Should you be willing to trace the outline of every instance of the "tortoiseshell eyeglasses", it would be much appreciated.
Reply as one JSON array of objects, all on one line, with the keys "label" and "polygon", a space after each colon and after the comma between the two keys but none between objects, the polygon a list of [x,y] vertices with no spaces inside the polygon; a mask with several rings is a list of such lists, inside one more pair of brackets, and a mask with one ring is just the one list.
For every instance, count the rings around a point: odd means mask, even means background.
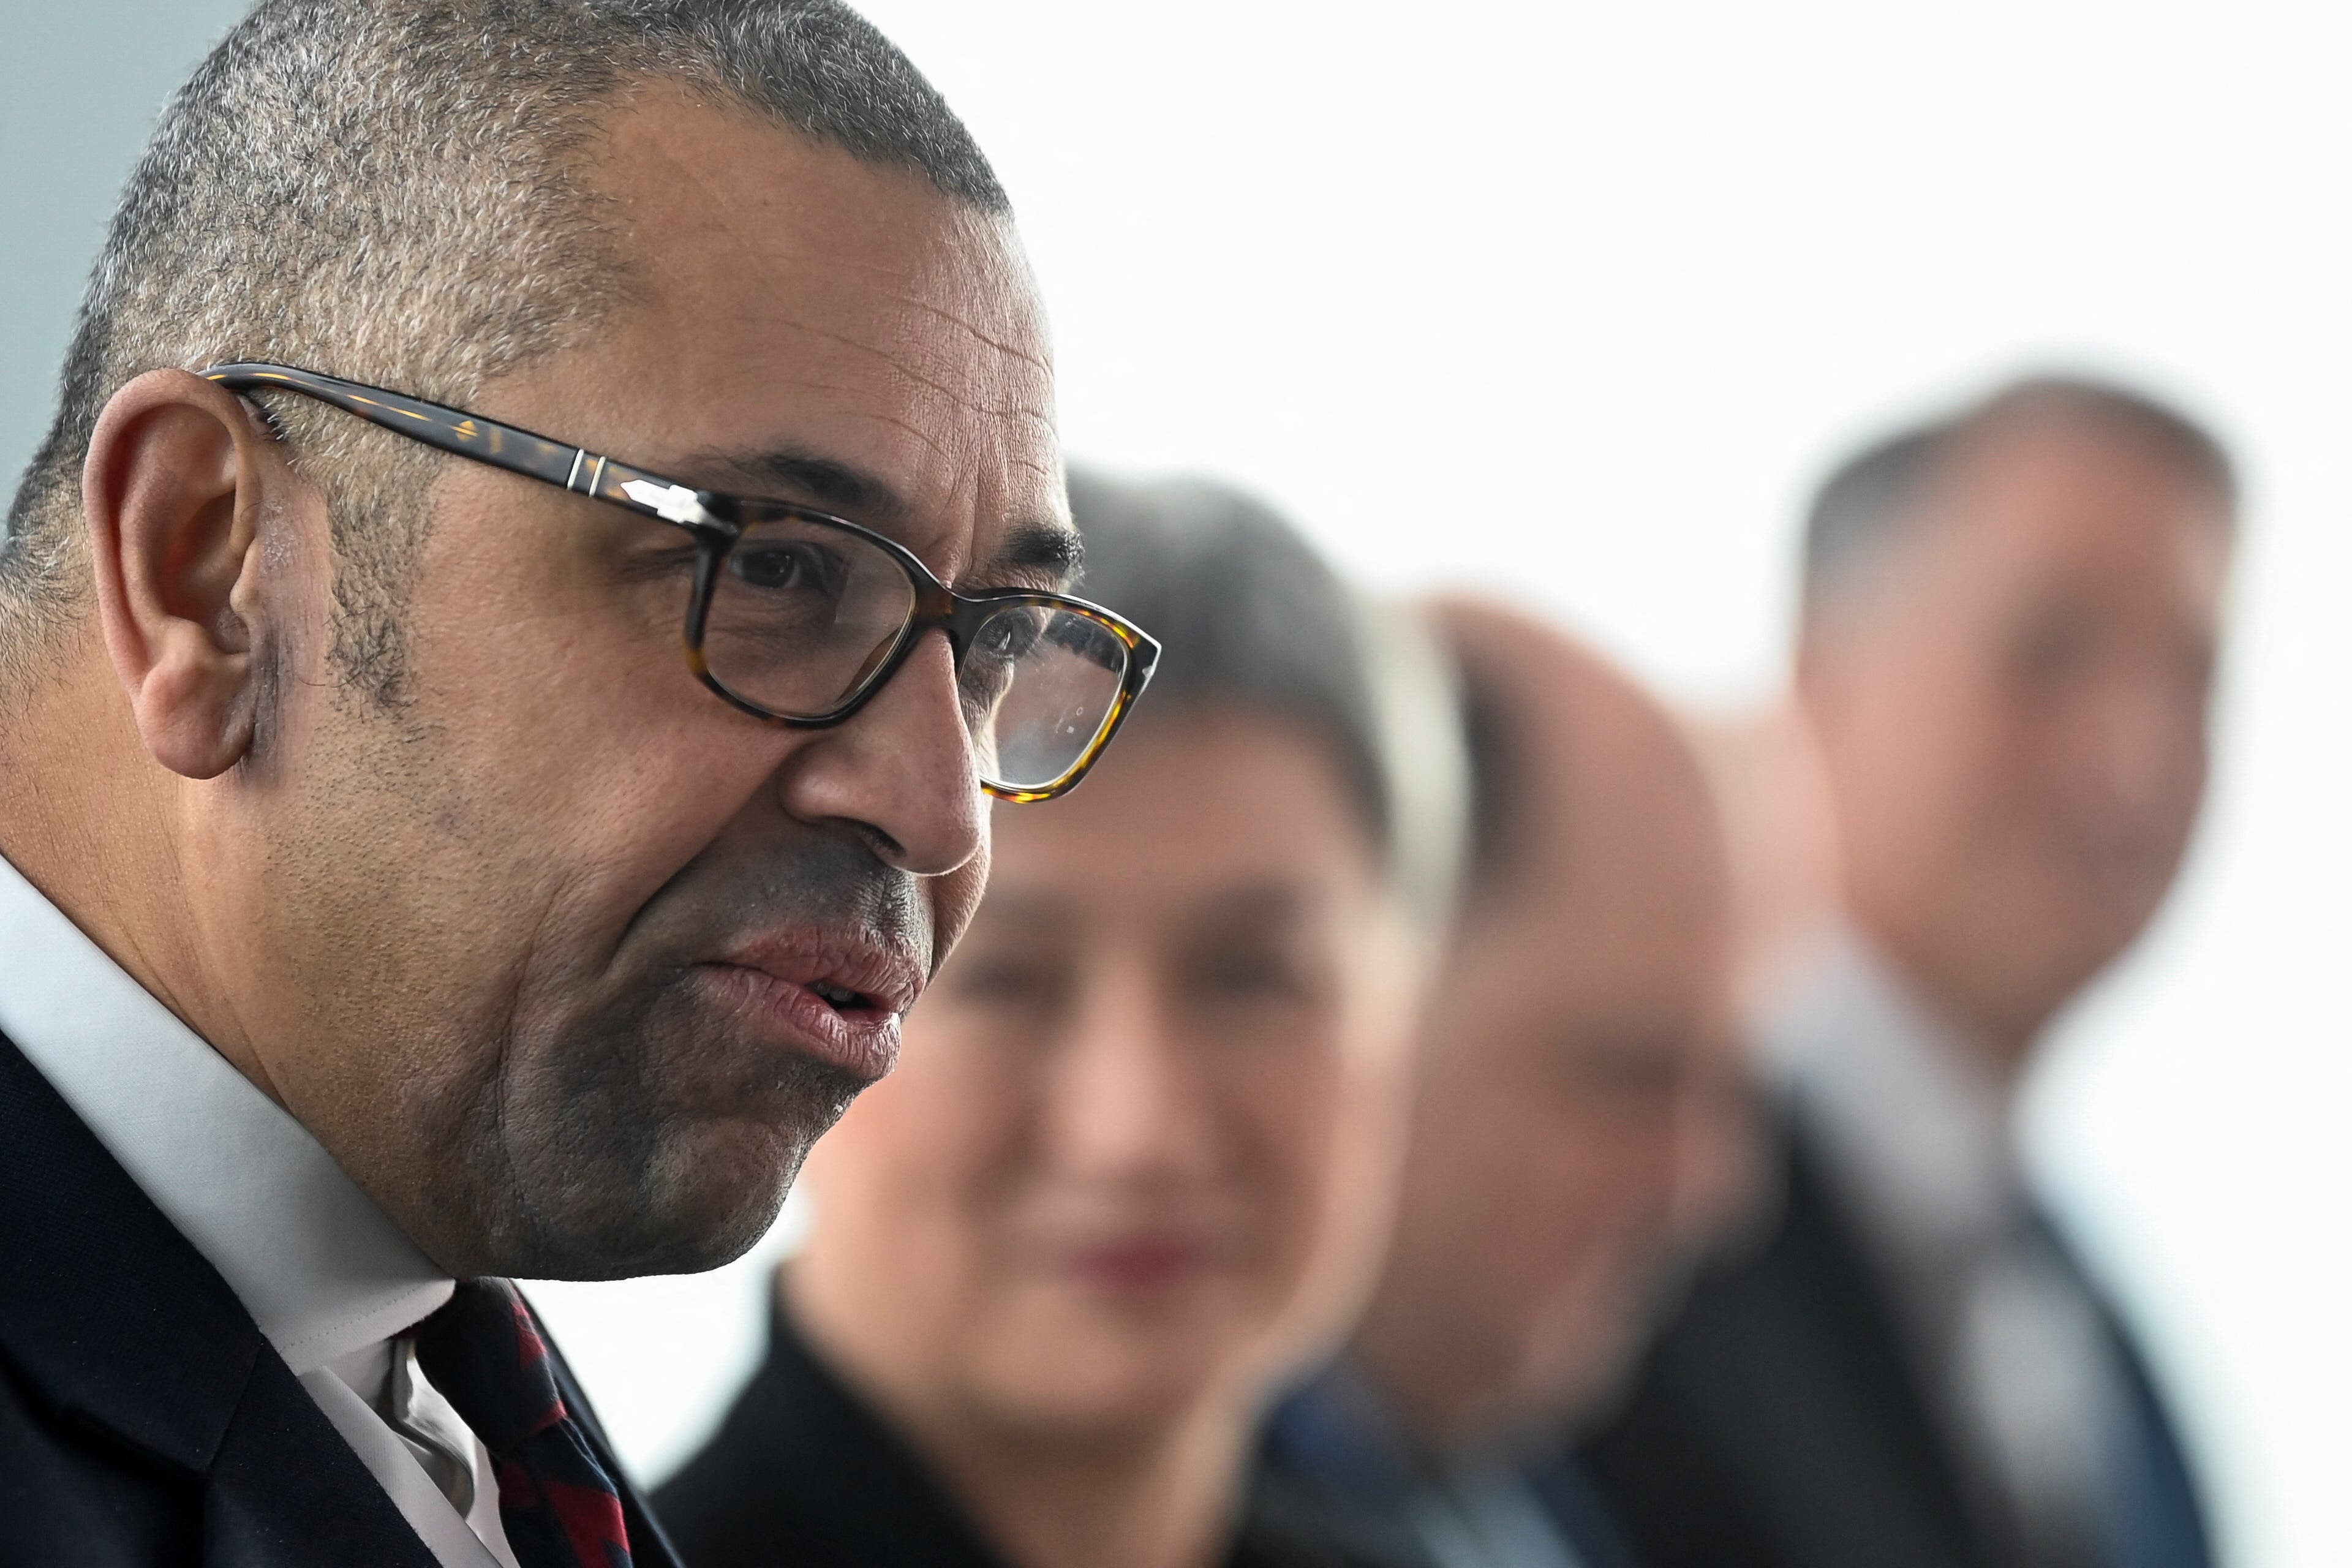
[{"label": "tortoiseshell eyeglasses", "polygon": [[699,547],[684,634],[688,666],[708,689],[743,711],[793,727],[821,728],[846,721],[887,683],[927,631],[946,633],[983,787],[1000,799],[1048,800],[1072,788],[1098,758],[1150,678],[1161,649],[1153,637],[1109,610],[1067,595],[1013,589],[962,595],[950,589],[904,545],[863,525],[794,503],[707,491],[475,415],[317,373],[268,363],[216,364],[201,374],[232,391],[278,390],[299,393],[437,448],[595,499],[690,532]]}]

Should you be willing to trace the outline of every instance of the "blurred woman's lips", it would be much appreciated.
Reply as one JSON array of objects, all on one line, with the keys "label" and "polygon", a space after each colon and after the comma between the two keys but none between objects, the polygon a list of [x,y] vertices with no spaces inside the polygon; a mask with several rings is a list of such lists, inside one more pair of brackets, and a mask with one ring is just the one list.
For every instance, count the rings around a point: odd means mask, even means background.
[{"label": "blurred woman's lips", "polygon": [[1164,1291],[1189,1283],[1207,1270],[1213,1258],[1209,1247],[1194,1240],[1172,1234],[1156,1233],[1122,1237],[1071,1247],[1061,1255],[1062,1270],[1076,1281],[1097,1290],[1122,1295],[1142,1295]]}]

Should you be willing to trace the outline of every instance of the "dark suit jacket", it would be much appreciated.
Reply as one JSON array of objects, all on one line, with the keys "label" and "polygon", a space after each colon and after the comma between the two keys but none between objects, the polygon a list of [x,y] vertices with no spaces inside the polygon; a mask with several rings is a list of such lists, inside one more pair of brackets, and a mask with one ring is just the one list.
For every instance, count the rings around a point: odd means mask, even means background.
[{"label": "dark suit jacket", "polygon": [[[219,1274],[168,1221],[22,1054],[0,1037],[0,1563],[126,1568],[198,1563],[274,1568],[436,1568],[431,1553],[259,1331]],[[628,1527],[641,1568],[675,1563],[639,1500],[625,1499]],[[566,1369],[558,1368],[566,1398],[583,1415],[588,1407]],[[611,1457],[591,1416],[592,1441]]]},{"label": "dark suit jacket", "polygon": [[[776,1315],[768,1355],[709,1443],[655,1493],[655,1505],[689,1568],[1006,1568],[916,1454],[824,1363],[782,1314]],[[1229,1561],[1230,1568],[1375,1568],[1339,1542],[1322,1538],[1314,1521],[1253,1505]]]},{"label": "dark suit jacket", "polygon": [[[1311,1381],[1276,1408],[1259,1455],[1259,1494],[1356,1544],[1364,1554],[1397,1568],[1439,1568],[1413,1517],[1415,1509],[1434,1500],[1455,1507],[1454,1499],[1439,1499],[1426,1458],[1412,1449],[1401,1426],[1369,1388],[1340,1370]],[[1560,1542],[1580,1568],[1633,1568],[1634,1559],[1573,1456],[1563,1453],[1526,1468],[1528,1500],[1547,1515]]]},{"label": "dark suit jacket", "polygon": [[1639,1561],[1580,1462],[1573,1455],[1564,1455],[1530,1468],[1529,1484],[1586,1568],[1635,1568]]},{"label": "dark suit jacket", "polygon": [[[1645,1568],[2011,1568],[2019,1554],[1989,1531],[1969,1501],[1970,1483],[1929,1405],[1893,1309],[1853,1229],[1801,1137],[1790,1138],[1783,1213],[1769,1240],[1706,1277],[1653,1352],[1628,1407],[1585,1452],[1589,1470]],[[2107,1319],[2150,1453],[2141,1539],[2132,1563],[2208,1568],[2210,1548],[2189,1470],[2143,1362],[2119,1322]]]}]

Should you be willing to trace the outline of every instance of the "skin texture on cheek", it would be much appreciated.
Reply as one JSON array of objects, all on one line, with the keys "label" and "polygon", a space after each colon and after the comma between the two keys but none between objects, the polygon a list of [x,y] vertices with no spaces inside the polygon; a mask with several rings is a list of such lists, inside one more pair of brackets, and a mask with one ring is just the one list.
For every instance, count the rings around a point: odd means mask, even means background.
[{"label": "skin texture on cheek", "polygon": [[[505,1269],[589,1277],[709,1266],[750,1244],[766,1226],[809,1143],[838,1116],[863,1080],[760,1040],[698,973],[737,944],[778,925],[851,933],[928,968],[935,919],[921,881],[880,862],[858,834],[797,823],[777,806],[762,770],[724,793],[706,786],[701,809],[732,816],[698,826],[665,792],[633,813],[608,806],[636,793],[583,762],[571,792],[533,806],[461,730],[424,730],[372,719],[344,729],[305,771],[312,791],[298,837],[311,868],[267,889],[274,951],[304,955],[281,994],[306,998],[296,1037],[342,1043],[283,1074],[291,1109],[337,1146],[399,1170],[386,1203],[420,1240],[455,1233]],[[671,870],[693,837],[709,842]]]}]

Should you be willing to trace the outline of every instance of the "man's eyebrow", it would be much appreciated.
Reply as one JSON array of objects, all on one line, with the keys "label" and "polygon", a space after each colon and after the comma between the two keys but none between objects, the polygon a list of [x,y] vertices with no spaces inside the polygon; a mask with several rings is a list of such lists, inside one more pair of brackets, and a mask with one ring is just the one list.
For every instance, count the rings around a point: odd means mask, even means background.
[{"label": "man's eyebrow", "polygon": [[[902,496],[878,476],[843,461],[797,449],[777,448],[751,452],[708,451],[692,456],[681,467],[697,479],[712,476],[723,481],[709,488],[781,500],[802,500],[869,525],[887,528],[908,521],[912,510]],[[1083,565],[1083,547],[1077,532],[1058,521],[1025,521],[1010,526],[1003,543],[986,563],[974,563],[966,580],[991,586],[1004,582],[1031,583],[1043,576],[1053,588],[1067,587],[1077,576]]]},{"label": "man's eyebrow", "polygon": [[708,488],[781,500],[803,500],[826,510],[843,511],[864,522],[883,523],[903,521],[908,510],[906,501],[881,477],[835,458],[794,449],[778,448],[750,452],[708,451],[688,458],[685,467],[695,476],[716,475],[725,481]]},{"label": "man's eyebrow", "polygon": [[1066,588],[1076,583],[1083,568],[1084,552],[1081,537],[1075,530],[1058,523],[1031,521],[1015,524],[1009,531],[1006,540],[990,561],[976,567],[973,576],[988,580],[1046,578],[1055,588]]}]

